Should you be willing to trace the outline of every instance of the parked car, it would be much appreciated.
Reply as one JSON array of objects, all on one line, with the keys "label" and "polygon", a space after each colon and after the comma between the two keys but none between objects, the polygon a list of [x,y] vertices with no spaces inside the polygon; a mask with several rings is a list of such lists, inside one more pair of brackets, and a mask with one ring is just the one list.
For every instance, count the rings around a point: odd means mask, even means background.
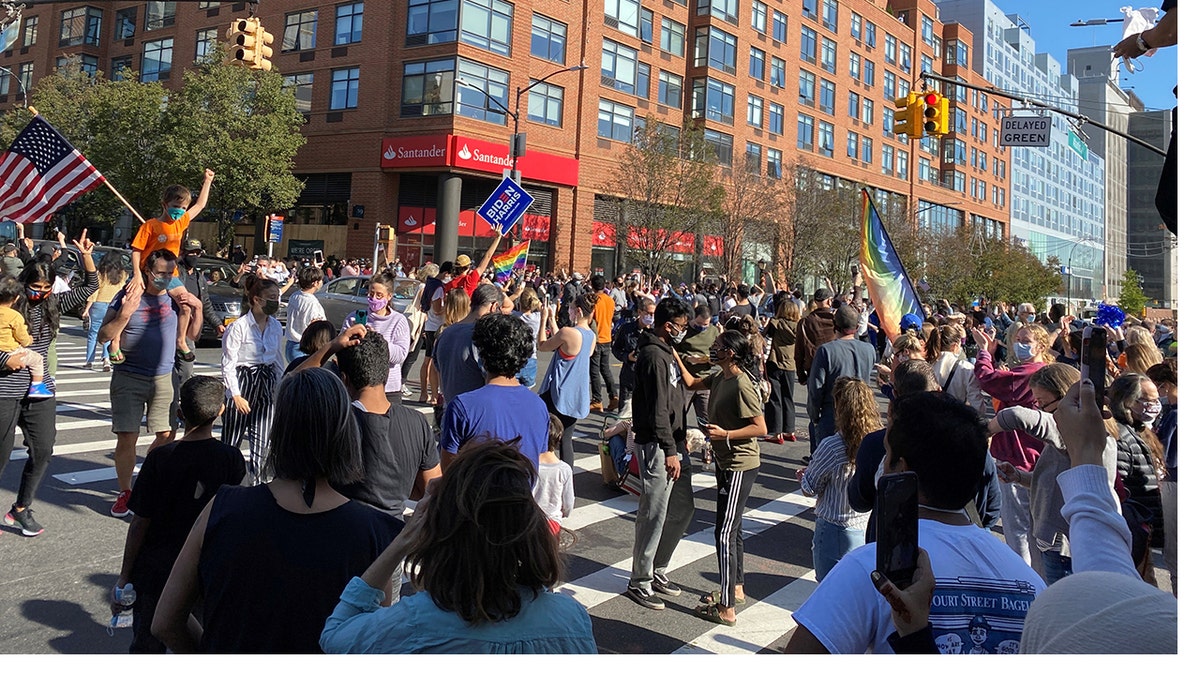
[{"label": "parked car", "polygon": [[[314,294],[324,309],[328,319],[340,328],[346,317],[356,310],[366,308],[366,298],[370,277],[366,275],[337,278],[328,282]],[[407,278],[396,279],[392,307],[395,311],[404,312],[413,300],[420,282]]]}]

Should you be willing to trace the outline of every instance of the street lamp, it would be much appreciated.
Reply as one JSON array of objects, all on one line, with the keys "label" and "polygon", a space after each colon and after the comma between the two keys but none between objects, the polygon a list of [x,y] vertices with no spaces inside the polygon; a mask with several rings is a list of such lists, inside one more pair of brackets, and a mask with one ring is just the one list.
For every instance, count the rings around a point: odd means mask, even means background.
[{"label": "street lamp", "polygon": [[523,87],[518,87],[516,91],[514,110],[511,110],[488,92],[471,82],[459,77],[454,78],[455,83],[469,87],[483,94],[496,106],[514,120],[514,128],[510,138],[510,154],[512,158],[512,166],[509,174],[517,184],[521,184],[520,175],[517,169],[518,158],[524,155],[526,145],[524,135],[519,132],[521,98],[533,88],[562,73],[582,71],[588,68],[587,64],[581,63],[574,66],[560,69],[534,81]]},{"label": "street lamp", "polygon": [[1072,265],[1073,255],[1077,246],[1084,243],[1098,243],[1093,237],[1087,236],[1075,242],[1070,249],[1066,271],[1067,276],[1066,295],[1068,311],[1071,307],[1071,284],[1073,272]]}]

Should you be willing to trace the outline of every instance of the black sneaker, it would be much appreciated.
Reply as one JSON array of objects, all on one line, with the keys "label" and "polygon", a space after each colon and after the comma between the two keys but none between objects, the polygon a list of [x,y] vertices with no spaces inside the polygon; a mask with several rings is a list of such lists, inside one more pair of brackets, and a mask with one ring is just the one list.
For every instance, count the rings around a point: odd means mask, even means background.
[{"label": "black sneaker", "polygon": [[681,595],[683,591],[680,587],[672,582],[665,576],[665,575],[655,572],[652,577],[651,587],[654,592],[674,597]]},{"label": "black sneaker", "polygon": [[6,525],[14,527],[20,527],[21,533],[25,536],[32,537],[40,535],[45,529],[33,518],[32,509],[27,508],[22,511],[16,511],[14,506],[4,517],[4,521]]},{"label": "black sneaker", "polygon": [[624,594],[640,605],[651,610],[665,610],[665,604],[654,592],[630,586]]}]

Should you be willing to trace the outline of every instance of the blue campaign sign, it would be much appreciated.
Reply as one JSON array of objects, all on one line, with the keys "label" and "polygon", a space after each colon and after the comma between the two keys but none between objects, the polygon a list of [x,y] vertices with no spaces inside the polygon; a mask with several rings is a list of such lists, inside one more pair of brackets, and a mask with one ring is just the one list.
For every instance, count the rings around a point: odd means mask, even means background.
[{"label": "blue campaign sign", "polygon": [[507,235],[512,228],[522,217],[534,200],[533,196],[510,178],[505,177],[497,188],[477,211],[478,216],[499,230],[502,234]]},{"label": "blue campaign sign", "polygon": [[280,243],[283,238],[283,231],[284,219],[282,216],[270,215],[268,222],[268,243]]}]

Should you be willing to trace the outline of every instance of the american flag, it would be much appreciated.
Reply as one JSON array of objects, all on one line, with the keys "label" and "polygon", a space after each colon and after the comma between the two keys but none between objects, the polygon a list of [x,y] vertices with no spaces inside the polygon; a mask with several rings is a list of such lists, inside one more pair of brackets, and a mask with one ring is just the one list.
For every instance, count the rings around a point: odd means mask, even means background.
[{"label": "american flag", "polygon": [[44,222],[57,211],[105,181],[104,176],[53,127],[38,114],[20,133],[6,152],[0,156],[0,219],[26,223]]}]

